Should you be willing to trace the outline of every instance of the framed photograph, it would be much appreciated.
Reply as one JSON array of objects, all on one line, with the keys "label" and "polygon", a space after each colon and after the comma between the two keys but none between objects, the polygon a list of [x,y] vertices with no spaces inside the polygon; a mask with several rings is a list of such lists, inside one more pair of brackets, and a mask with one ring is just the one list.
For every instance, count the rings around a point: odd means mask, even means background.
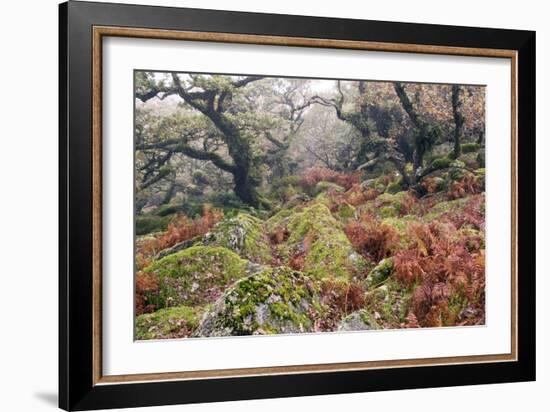
[{"label": "framed photograph", "polygon": [[535,32],[523,31],[96,3],[70,2],[60,5],[60,408],[78,410],[524,381],[535,380]]}]

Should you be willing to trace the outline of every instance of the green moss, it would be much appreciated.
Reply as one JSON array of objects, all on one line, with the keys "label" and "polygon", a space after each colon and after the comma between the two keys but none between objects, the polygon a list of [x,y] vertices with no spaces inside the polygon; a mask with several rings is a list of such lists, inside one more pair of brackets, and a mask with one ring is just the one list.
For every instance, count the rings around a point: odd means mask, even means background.
[{"label": "green moss", "polygon": [[481,190],[485,190],[485,185],[486,179],[485,168],[480,168],[475,171],[476,183],[480,186]]},{"label": "green moss", "polygon": [[431,164],[431,167],[435,169],[439,169],[448,168],[453,161],[453,160],[447,157],[441,157],[433,160]]},{"label": "green moss", "polygon": [[414,222],[418,221],[418,217],[413,215],[407,215],[400,217],[394,217],[384,218],[381,222],[382,226],[383,225],[389,226],[395,229],[399,237],[399,244],[396,248],[395,251],[408,248],[411,245],[412,241],[411,237],[409,236],[408,227],[409,222]]},{"label": "green moss", "polygon": [[345,191],[345,189],[341,186],[337,184],[331,182],[323,181],[319,181],[315,187],[314,194],[318,195],[319,193],[326,192],[338,192],[340,193]]},{"label": "green moss", "polygon": [[408,211],[408,207],[413,204],[410,198],[411,195],[406,191],[402,191],[394,194],[388,193],[384,193],[377,197],[375,201],[375,205],[376,207],[371,210],[374,214],[382,218],[390,218],[408,214],[412,211]]},{"label": "green moss", "polygon": [[466,245],[470,251],[470,252],[477,251],[481,249],[485,249],[485,232],[469,227],[463,227],[457,231],[455,235],[457,239],[466,239]]},{"label": "green moss", "polygon": [[205,235],[203,241],[204,245],[221,246],[233,251],[242,257],[250,260],[256,263],[265,264],[270,263],[272,259],[270,244],[263,222],[259,219],[244,213],[240,213],[233,217],[222,221],[215,226],[212,231]]},{"label": "green moss", "polygon": [[211,302],[220,295],[227,285],[238,279],[248,275],[249,263],[231,251],[223,247],[205,246],[194,246],[160,259],[143,270],[157,275],[159,280],[159,294],[151,298],[151,303],[161,308],[170,306],[191,305],[199,305]]},{"label": "green moss", "polygon": [[195,336],[216,336],[289,333],[312,331],[315,317],[315,308],[319,306],[318,301],[318,293],[314,283],[301,273],[285,267],[267,268],[264,271],[240,280],[230,287],[216,303],[210,312],[205,315],[200,325],[195,332]]},{"label": "green moss", "polygon": [[380,176],[374,180],[374,184],[371,186],[375,189],[381,192],[384,192],[386,188],[387,184],[387,180],[386,176]]},{"label": "green moss", "polygon": [[282,209],[269,218],[265,223],[265,225],[267,228],[270,233],[274,230],[286,220],[294,213],[293,209],[289,209],[285,208],[286,209]]},{"label": "green moss", "polygon": [[462,153],[469,153],[477,151],[479,149],[479,145],[475,143],[466,143],[461,145],[461,149]]},{"label": "green moss", "polygon": [[448,191],[448,181],[440,177],[435,177],[433,178],[436,184],[436,192]]},{"label": "green moss", "polygon": [[452,161],[449,166],[451,170],[450,170],[448,174],[449,178],[453,181],[457,181],[463,179],[465,170],[464,169],[466,166],[465,162],[462,161],[457,159],[457,160]]},{"label": "green moss", "polygon": [[398,180],[398,181],[390,183],[386,188],[386,192],[392,194],[398,193],[398,192],[402,191],[402,187],[401,180]]},{"label": "green moss", "polygon": [[376,314],[376,322],[385,329],[398,328],[404,322],[409,310],[411,299],[412,289],[404,287],[395,280],[391,275],[383,285],[368,292],[365,300],[366,304],[364,309],[367,313]]},{"label": "green moss", "polygon": [[198,326],[201,313],[204,311],[204,307],[194,307],[178,306],[159,310],[153,313],[137,316],[135,322],[135,339],[140,340],[170,338],[187,337]]},{"label": "green moss", "polygon": [[346,203],[341,205],[338,209],[338,216],[342,219],[346,220],[355,216],[356,212],[356,211],[355,207]]},{"label": "green moss", "polygon": [[393,266],[393,262],[392,258],[386,258],[379,262],[377,266],[372,269],[367,277],[367,286],[369,287],[377,285],[381,283],[387,279],[393,272],[394,268]]},{"label": "green moss", "polygon": [[330,206],[332,202],[327,193],[328,192],[321,192],[315,197],[315,201],[320,204],[322,204],[328,207]]},{"label": "green moss", "polygon": [[485,151],[482,151],[478,152],[476,160],[477,160],[479,166],[481,167],[485,167]]},{"label": "green moss", "polygon": [[399,215],[398,209],[392,206],[384,206],[379,209],[378,214],[381,218],[385,218],[396,217]]},{"label": "green moss", "polygon": [[469,197],[466,197],[458,199],[449,201],[445,201],[437,203],[432,207],[428,213],[423,216],[423,220],[426,222],[430,222],[438,218],[443,214],[450,212],[458,212],[463,211],[465,207],[469,200]]},{"label": "green moss", "polygon": [[162,217],[177,213],[183,211],[182,205],[168,204],[166,204],[159,207],[159,208],[155,210],[155,214]]},{"label": "green moss", "polygon": [[146,215],[141,216],[137,216],[135,220],[136,235],[143,235],[154,232],[165,231],[172,217],[173,216],[164,216]]},{"label": "green moss", "polygon": [[287,221],[286,229],[290,233],[287,241],[279,247],[279,252],[282,257],[288,259],[297,253],[305,252],[304,273],[320,278],[331,277],[343,277],[348,278],[364,268],[365,261],[353,249],[342,228],[342,224],[335,219],[324,204],[317,204],[295,212]]},{"label": "green moss", "polygon": [[272,183],[272,188],[274,189],[278,189],[291,186],[292,187],[299,187],[300,185],[301,180],[300,176],[291,175],[289,176],[285,176],[278,179],[275,179]]}]

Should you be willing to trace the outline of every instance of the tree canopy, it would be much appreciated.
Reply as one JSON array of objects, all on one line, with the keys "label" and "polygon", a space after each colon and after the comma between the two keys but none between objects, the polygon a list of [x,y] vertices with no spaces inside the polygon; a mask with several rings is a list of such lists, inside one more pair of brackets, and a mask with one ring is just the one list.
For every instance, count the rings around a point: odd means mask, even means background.
[{"label": "tree canopy", "polygon": [[434,156],[435,151],[451,160],[461,155],[461,144],[469,142],[484,143],[484,88],[474,86],[371,81],[350,81],[175,73],[160,73],[137,71],[135,81],[136,115],[135,125],[137,186],[141,205],[145,206],[152,195],[165,204],[178,194],[185,197],[202,188],[226,191],[229,184],[238,200],[252,207],[269,209],[272,203],[266,193],[270,185],[280,179],[319,165],[337,171],[371,173],[393,169],[401,176],[400,184],[405,188],[419,188],[423,178],[450,164]]}]

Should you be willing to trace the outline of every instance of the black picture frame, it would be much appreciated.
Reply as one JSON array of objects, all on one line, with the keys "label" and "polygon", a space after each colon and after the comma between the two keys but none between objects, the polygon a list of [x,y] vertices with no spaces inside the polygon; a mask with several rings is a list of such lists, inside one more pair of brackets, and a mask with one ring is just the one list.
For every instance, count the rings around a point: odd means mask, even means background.
[{"label": "black picture frame", "polygon": [[[526,381],[535,380],[535,43],[535,32],[527,31],[372,21],[190,9],[70,1],[59,6],[59,276],[59,406],[66,410],[83,410],[314,395]],[[518,267],[517,290],[517,361],[473,363],[313,373],[299,373],[225,378],[163,381],[98,385],[94,383],[93,342],[93,287],[92,264],[93,257],[92,202],[92,28],[99,25],[138,28],[261,35],[475,48],[513,50],[517,52],[517,223]]]}]

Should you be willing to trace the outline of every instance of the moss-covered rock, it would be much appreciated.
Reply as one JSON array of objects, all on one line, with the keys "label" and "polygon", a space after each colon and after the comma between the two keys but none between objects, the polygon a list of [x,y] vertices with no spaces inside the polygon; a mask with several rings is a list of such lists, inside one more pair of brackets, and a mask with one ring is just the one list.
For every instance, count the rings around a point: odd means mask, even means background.
[{"label": "moss-covered rock", "polygon": [[465,197],[454,200],[444,201],[437,203],[422,217],[425,222],[430,222],[438,218],[442,215],[446,213],[453,212],[459,212],[463,211],[469,201],[469,197]]},{"label": "moss-covered rock", "polygon": [[314,191],[314,194],[317,195],[323,192],[336,192],[340,193],[345,192],[345,189],[341,186],[335,183],[325,181],[321,181],[316,184]]},{"label": "moss-covered rock", "polygon": [[461,160],[457,159],[453,161],[452,161],[449,166],[450,169],[448,173],[448,177],[453,181],[457,181],[461,180],[464,176],[466,169],[465,170],[466,164]]},{"label": "moss-covered rock", "polygon": [[282,244],[278,246],[278,251],[281,257],[287,261],[293,256],[300,254],[305,254],[303,272],[316,278],[337,277],[349,278],[364,269],[364,259],[355,252],[351,244],[343,231],[342,224],[334,218],[327,207],[322,204],[315,204],[300,210],[296,210],[288,217],[279,222],[279,228],[283,227],[289,234],[288,239]]},{"label": "moss-covered rock", "polygon": [[414,206],[414,198],[406,191],[402,191],[394,194],[388,193],[383,193],[375,199],[371,212],[382,218],[389,218],[406,215],[412,212],[411,208]]},{"label": "moss-covered rock", "polygon": [[404,322],[409,310],[411,301],[412,289],[405,287],[396,281],[391,275],[383,285],[373,289],[366,294],[365,301],[365,311],[373,316],[379,326],[385,329],[398,328]]},{"label": "moss-covered rock", "polygon": [[393,261],[391,257],[382,260],[370,271],[367,277],[366,281],[367,287],[371,287],[377,285],[378,285],[384,281],[392,274],[394,269],[393,265]]},{"label": "moss-covered rock", "polygon": [[414,222],[418,221],[418,217],[414,215],[407,215],[400,217],[393,217],[385,218],[381,221],[381,225],[388,226],[394,228],[399,237],[399,244],[395,246],[394,251],[406,249],[410,246],[412,242],[412,238],[410,237],[408,228],[409,226],[409,222]]},{"label": "moss-covered rock", "polygon": [[367,310],[362,309],[352,313],[341,320],[337,328],[338,331],[354,331],[373,330],[380,329],[380,326],[377,322],[374,316]]},{"label": "moss-covered rock", "polygon": [[202,241],[204,245],[217,246],[221,246],[233,251],[242,257],[256,263],[267,264],[271,262],[272,258],[269,240],[263,222],[259,219],[244,213],[240,213],[231,218],[222,220],[208,233],[204,236]]},{"label": "moss-covered rock", "polygon": [[356,212],[356,208],[353,206],[346,203],[343,204],[338,207],[338,217],[344,220],[346,220],[355,217]]},{"label": "moss-covered rock", "polygon": [[402,191],[402,184],[400,180],[397,181],[389,183],[387,187],[386,188],[386,192],[391,194],[395,194],[401,191]]},{"label": "moss-covered rock", "polygon": [[377,215],[382,218],[389,218],[396,217],[399,215],[399,211],[392,205],[385,205],[387,206],[383,206],[378,209]]},{"label": "moss-covered rock", "polygon": [[151,297],[151,303],[160,308],[185,305],[200,305],[212,302],[222,294],[225,287],[236,280],[246,276],[258,268],[226,248],[213,246],[194,246],[160,259],[144,269],[145,272],[154,273],[159,279],[159,295]]},{"label": "moss-covered rock", "polygon": [[315,319],[320,308],[317,291],[313,281],[301,273],[285,267],[264,269],[266,270],[238,281],[223,294],[203,317],[193,336],[202,337],[261,334],[273,334],[307,332],[312,331]]},{"label": "moss-covered rock", "polygon": [[453,160],[448,157],[444,156],[446,157],[441,157],[433,159],[430,167],[434,169],[434,170],[439,169],[448,168],[453,161]]},{"label": "moss-covered rock", "polygon": [[282,225],[286,225],[286,223],[290,217],[295,212],[293,208],[285,208],[278,211],[265,222],[265,226],[270,234],[272,232]]},{"label": "moss-covered rock", "polygon": [[135,339],[140,340],[155,339],[178,338],[188,337],[191,333],[198,325],[200,316],[205,307],[192,307],[180,306],[162,309],[153,313],[140,315],[136,317],[135,326]]}]

